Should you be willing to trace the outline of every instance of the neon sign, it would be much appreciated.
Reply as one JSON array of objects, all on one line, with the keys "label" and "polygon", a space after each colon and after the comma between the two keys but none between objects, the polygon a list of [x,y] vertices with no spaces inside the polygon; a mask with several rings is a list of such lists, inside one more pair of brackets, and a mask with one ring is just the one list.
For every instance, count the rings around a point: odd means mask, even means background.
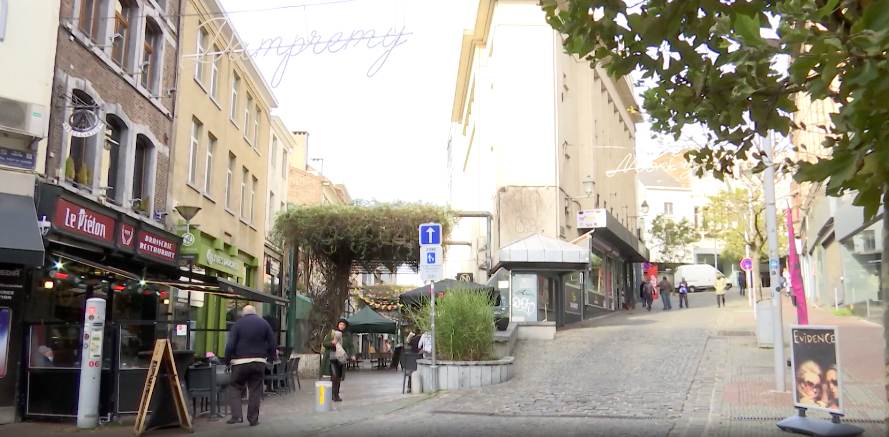
[{"label": "neon sign", "polygon": [[[313,54],[338,53],[350,47],[355,47],[365,42],[368,49],[383,49],[380,55],[367,70],[367,77],[372,77],[380,71],[387,61],[393,50],[407,42],[404,37],[413,33],[406,32],[404,25],[399,31],[392,27],[384,34],[377,35],[377,31],[373,30],[356,29],[347,35],[343,32],[336,32],[330,38],[324,39],[314,30],[306,37],[297,34],[291,44],[286,44],[282,37],[264,38],[256,49],[249,49],[249,43],[243,43],[237,40],[233,27],[225,16],[208,20],[199,26],[198,32],[204,32],[212,37],[207,47],[221,47],[220,49],[200,54],[183,55],[183,58],[194,58],[196,63],[210,63],[218,56],[227,55],[232,60],[239,58],[243,61],[261,56],[266,56],[274,49],[274,55],[279,57],[280,61],[270,81],[270,85],[275,88],[279,85],[287,69],[290,59],[297,56],[310,49]],[[222,34],[227,26],[232,28],[227,42]],[[219,30],[214,32],[209,23],[217,23]]]},{"label": "neon sign", "polygon": [[621,162],[616,169],[605,171],[606,177],[612,177],[617,174],[633,171],[637,173],[646,172],[653,172],[662,169],[672,174],[673,170],[684,170],[679,177],[679,179],[692,179],[693,168],[687,161],[683,160],[682,164],[678,165],[670,163],[665,163],[647,166],[640,166],[634,155],[629,152]]}]

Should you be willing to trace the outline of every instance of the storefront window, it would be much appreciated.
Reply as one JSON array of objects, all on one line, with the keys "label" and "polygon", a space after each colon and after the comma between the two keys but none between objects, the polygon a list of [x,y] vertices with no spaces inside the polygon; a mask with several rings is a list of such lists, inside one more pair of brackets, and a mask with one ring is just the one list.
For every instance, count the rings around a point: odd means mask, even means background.
[{"label": "storefront window", "polygon": [[[880,273],[882,250],[881,243],[883,238],[882,233],[882,223],[879,221],[843,242],[841,254],[843,263],[843,300],[842,304],[851,305],[863,303],[871,304],[884,300],[880,292],[881,288]],[[862,305],[862,309],[866,311],[866,305]]]},{"label": "storefront window", "polygon": [[[32,325],[30,331],[30,346],[29,369],[55,368],[60,369],[80,369],[81,340],[82,326],[78,324],[67,324],[65,325]],[[109,334],[110,328],[105,334],[103,341],[103,368],[110,369],[113,344],[112,338]]]},{"label": "storefront window", "polygon": [[604,269],[605,258],[603,253],[593,248],[590,255],[590,272],[585,279],[586,299],[586,304],[588,305],[605,308],[605,304]]},{"label": "storefront window", "polygon": [[84,285],[75,285],[67,282],[57,281],[50,290],[39,284],[31,295],[26,316],[29,321],[43,321],[80,324],[83,318],[83,309],[88,291]]},{"label": "storefront window", "polygon": [[500,306],[494,309],[496,315],[501,316],[505,316],[509,314],[510,296],[509,270],[502,268],[489,278],[485,285],[494,288],[499,291],[501,299],[500,300]]},{"label": "storefront window", "polygon": [[565,306],[564,308],[565,312],[579,314],[581,313],[582,297],[582,285],[580,281],[581,274],[578,271],[564,276]]}]

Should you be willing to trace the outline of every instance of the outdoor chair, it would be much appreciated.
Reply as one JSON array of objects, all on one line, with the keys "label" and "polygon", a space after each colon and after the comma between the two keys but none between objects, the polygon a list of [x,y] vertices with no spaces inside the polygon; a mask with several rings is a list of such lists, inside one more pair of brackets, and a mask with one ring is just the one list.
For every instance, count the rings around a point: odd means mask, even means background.
[{"label": "outdoor chair", "polygon": [[186,385],[188,394],[192,401],[192,407],[194,412],[193,416],[198,417],[205,414],[209,414],[209,403],[213,401],[212,396],[213,389],[212,384],[214,368],[208,364],[203,366],[195,366],[189,367],[186,373]]},{"label": "outdoor chair", "polygon": [[403,389],[402,393],[405,394],[405,389],[410,390],[412,389],[411,384],[411,374],[417,370],[417,360],[421,358],[421,354],[413,353],[406,353],[403,360],[402,364],[402,368],[404,373],[403,382]]},{"label": "outdoor chair", "polygon": [[300,357],[291,357],[289,365],[288,370],[285,376],[285,382],[291,391],[294,383],[298,386],[298,389],[301,389],[301,385],[298,372]]},{"label": "outdoor chair", "polygon": [[269,374],[266,374],[264,380],[268,388],[267,393],[270,394],[279,394],[279,389],[281,389],[286,380],[287,368],[290,361],[285,361],[277,365],[270,365],[271,369]]},{"label": "outdoor chair", "polygon": [[224,417],[228,415],[229,400],[228,399],[228,387],[231,380],[231,373],[227,371],[221,373],[214,369],[216,371],[217,399],[216,398],[217,406],[217,413]]}]

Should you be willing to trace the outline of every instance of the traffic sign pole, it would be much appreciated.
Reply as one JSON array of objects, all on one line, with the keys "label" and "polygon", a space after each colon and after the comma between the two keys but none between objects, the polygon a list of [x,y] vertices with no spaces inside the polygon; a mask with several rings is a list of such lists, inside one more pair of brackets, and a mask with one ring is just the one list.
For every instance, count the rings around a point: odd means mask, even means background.
[{"label": "traffic sign pole", "polygon": [[434,288],[435,281],[430,281],[431,304],[430,305],[431,348],[430,346],[431,362],[431,391],[438,391],[438,386],[437,382],[438,376],[436,357],[435,322],[435,306],[436,298]]},{"label": "traffic sign pole", "polygon": [[435,324],[435,309],[436,297],[434,287],[436,280],[441,280],[443,275],[442,227],[440,223],[428,223],[419,225],[419,244],[421,249],[420,260],[420,268],[421,278],[430,281],[430,331],[431,341],[430,345],[431,363],[430,391],[438,391],[438,375],[436,355]]}]

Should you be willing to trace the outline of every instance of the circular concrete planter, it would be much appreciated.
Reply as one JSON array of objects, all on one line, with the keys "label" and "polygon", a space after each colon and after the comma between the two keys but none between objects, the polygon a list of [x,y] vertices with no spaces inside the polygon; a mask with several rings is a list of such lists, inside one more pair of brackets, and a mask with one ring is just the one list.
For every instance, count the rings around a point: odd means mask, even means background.
[{"label": "circular concrete planter", "polygon": [[[512,379],[514,372],[514,357],[509,356],[499,360],[485,361],[437,361],[438,381],[438,389],[444,391],[466,390],[479,388],[499,384]],[[431,377],[432,373],[431,360],[427,359],[419,359],[417,363],[422,382],[422,392],[428,392],[433,391],[431,387]]]}]

